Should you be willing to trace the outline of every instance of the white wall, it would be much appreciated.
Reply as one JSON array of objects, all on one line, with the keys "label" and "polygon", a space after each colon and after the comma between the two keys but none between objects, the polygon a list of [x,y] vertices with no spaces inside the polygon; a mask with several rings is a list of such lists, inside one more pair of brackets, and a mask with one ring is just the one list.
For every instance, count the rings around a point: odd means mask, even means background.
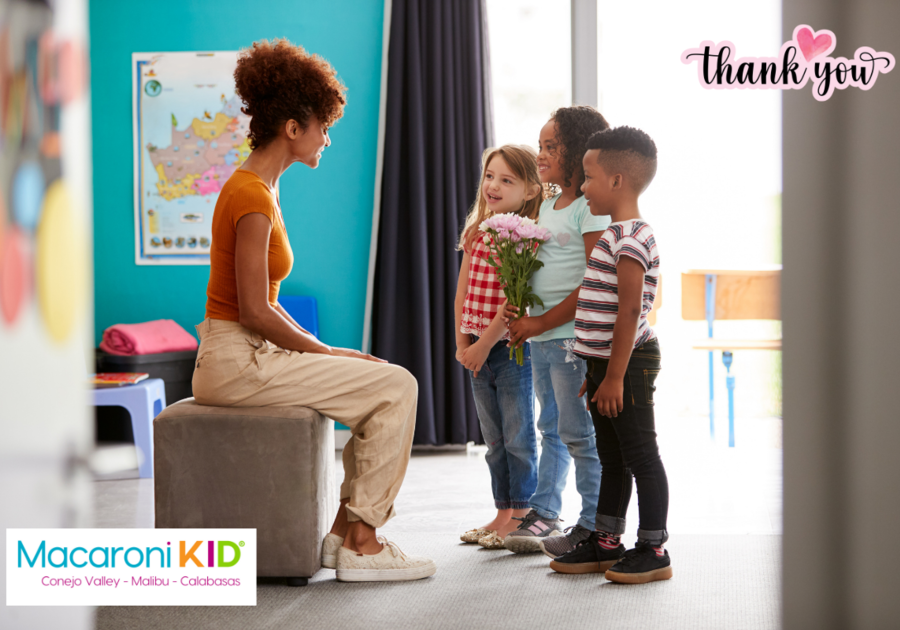
[{"label": "white wall", "polygon": [[[740,55],[769,56],[777,54],[781,41],[780,0],[701,0],[621,2],[598,0],[599,62],[598,66],[599,108],[612,126],[627,125],[643,129],[655,140],[659,153],[658,174],[640,201],[642,215],[653,225],[659,245],[662,269],[662,303],[657,326],[664,358],[658,399],[668,401],[683,415],[695,416],[708,414],[708,353],[692,349],[692,344],[707,335],[706,323],[681,319],[681,272],[691,269],[750,268],[780,263],[781,125],[781,96],[778,90],[705,90],[698,83],[696,66],[681,63],[681,52],[706,40],[734,42]],[[780,352],[737,351],[732,372],[736,374],[736,414],[740,417],[780,415]],[[779,337],[780,322],[717,321],[714,334],[723,339]],[[720,353],[715,353],[717,436],[727,436],[727,393]]]}]

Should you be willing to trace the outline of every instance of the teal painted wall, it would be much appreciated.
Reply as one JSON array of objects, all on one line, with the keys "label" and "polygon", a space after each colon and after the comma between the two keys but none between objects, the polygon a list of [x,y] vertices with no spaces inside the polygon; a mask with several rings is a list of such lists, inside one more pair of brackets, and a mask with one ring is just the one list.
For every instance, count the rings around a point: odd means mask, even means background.
[{"label": "teal painted wall", "polygon": [[240,0],[155,0],[93,0],[89,2],[94,203],[95,325],[96,343],[109,325],[172,318],[192,333],[204,316],[209,266],[137,266],[134,261],[134,238],[131,53],[203,50],[238,50],[259,39],[285,37],[330,61],[348,88],[346,113],[331,131],[332,142],[316,171],[296,163],[282,176],[280,194],[295,261],[291,275],[282,283],[282,294],[312,295],[319,301],[320,337],[328,344],[359,349],[362,336],[374,189],[382,49],[383,3],[375,0],[334,0],[327,2],[279,0],[251,3]]}]

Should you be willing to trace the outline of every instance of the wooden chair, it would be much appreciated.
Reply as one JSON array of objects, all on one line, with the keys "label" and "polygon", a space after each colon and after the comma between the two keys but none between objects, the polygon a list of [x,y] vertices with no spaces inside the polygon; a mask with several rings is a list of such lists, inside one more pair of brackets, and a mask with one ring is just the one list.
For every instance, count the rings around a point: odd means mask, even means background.
[{"label": "wooden chair", "polygon": [[734,350],[781,350],[781,339],[739,340],[713,339],[713,325],[715,320],[780,320],[780,281],[781,265],[766,268],[750,269],[700,269],[688,271],[682,274],[682,317],[686,320],[706,320],[708,325],[708,339],[693,345],[695,349],[707,350],[709,354],[709,410],[711,439],[715,435],[714,413],[713,352],[721,349],[723,362],[727,371],[726,383],[729,394],[729,447],[734,447],[734,399],[735,377],[730,374]]}]

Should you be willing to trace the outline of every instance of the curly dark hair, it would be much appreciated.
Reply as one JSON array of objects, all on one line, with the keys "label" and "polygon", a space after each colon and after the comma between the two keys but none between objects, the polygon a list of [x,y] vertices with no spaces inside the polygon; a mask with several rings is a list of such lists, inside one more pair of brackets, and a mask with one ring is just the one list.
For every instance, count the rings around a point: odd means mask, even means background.
[{"label": "curly dark hair", "polygon": [[287,39],[276,39],[271,42],[264,40],[253,43],[251,47],[240,52],[234,76],[236,91],[245,104],[241,111],[251,117],[249,135],[250,146],[254,149],[265,145],[278,136],[280,127],[288,120],[294,119],[306,130],[310,116],[314,115],[328,129],[343,115],[346,86],[337,78],[335,69],[322,57],[307,53],[301,46],[291,44]]},{"label": "curly dark hair", "polygon": [[595,133],[609,128],[609,124],[600,112],[592,107],[583,105],[559,108],[551,115],[551,119],[556,121],[556,140],[559,145],[559,157],[564,176],[564,184],[567,188],[572,185],[572,179],[576,181],[576,196],[582,196],[581,186],[584,181],[582,161],[587,150],[586,145],[587,139]]}]

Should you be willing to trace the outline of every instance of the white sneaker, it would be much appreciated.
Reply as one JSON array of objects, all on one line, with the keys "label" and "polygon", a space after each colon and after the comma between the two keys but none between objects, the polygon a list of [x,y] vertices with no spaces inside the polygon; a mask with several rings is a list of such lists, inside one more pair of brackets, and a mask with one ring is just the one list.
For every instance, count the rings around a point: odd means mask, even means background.
[{"label": "white sneaker", "polygon": [[324,539],[322,544],[321,565],[324,568],[335,569],[337,562],[337,551],[343,544],[344,539],[334,534],[328,533]]},{"label": "white sneaker", "polygon": [[378,535],[377,539],[384,547],[380,553],[372,555],[359,554],[342,546],[337,551],[337,580],[349,582],[387,581],[405,581],[423,579],[436,573],[435,562],[425,557],[408,556],[401,551],[397,545]]}]

